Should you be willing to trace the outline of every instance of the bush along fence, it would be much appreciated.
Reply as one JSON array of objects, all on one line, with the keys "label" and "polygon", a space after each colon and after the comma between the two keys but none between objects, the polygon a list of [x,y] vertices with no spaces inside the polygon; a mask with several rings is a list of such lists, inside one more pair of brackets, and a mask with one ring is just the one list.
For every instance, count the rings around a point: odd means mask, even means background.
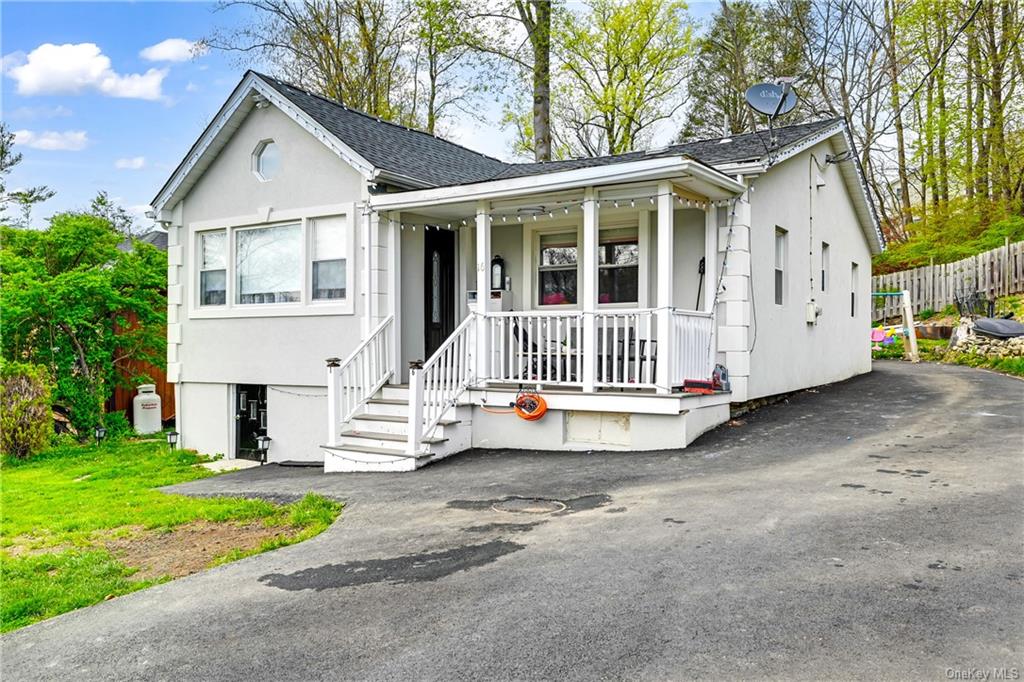
[{"label": "bush along fence", "polygon": [[[976,293],[983,299],[993,300],[997,297],[1024,292],[1024,241],[1013,243],[1008,241],[1004,246],[951,263],[931,265],[872,277],[872,292],[909,290],[913,312],[917,314],[924,310],[939,311],[955,303],[955,297]],[[901,300],[895,296],[877,300],[872,319],[878,321],[902,315]]]}]

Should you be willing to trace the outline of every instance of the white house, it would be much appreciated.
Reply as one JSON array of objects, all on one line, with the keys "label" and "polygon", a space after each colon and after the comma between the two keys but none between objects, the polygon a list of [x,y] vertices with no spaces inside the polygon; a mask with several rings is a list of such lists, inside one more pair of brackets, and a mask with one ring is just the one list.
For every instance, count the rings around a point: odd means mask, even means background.
[{"label": "white house", "polygon": [[[519,164],[501,162],[436,137],[374,118],[255,72],[248,72],[152,203],[169,234],[168,376],[176,385],[180,439],[188,447],[232,457],[254,457],[257,435],[270,435],[269,461],[324,461],[326,471],[404,471],[470,447],[608,450],[679,449],[728,418],[730,404],[844,379],[870,370],[870,257],[884,246],[848,129],[841,119],[777,128],[774,145],[764,132],[599,158]],[[549,408],[544,418],[530,422],[507,412],[521,388],[540,393]],[[705,394],[681,392],[684,379],[709,379],[718,363],[728,369],[731,390]]]}]

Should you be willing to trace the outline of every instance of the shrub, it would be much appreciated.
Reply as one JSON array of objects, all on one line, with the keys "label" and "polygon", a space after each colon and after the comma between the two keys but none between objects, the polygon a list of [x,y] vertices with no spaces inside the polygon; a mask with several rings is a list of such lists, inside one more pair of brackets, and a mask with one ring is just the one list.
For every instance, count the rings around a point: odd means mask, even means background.
[{"label": "shrub", "polygon": [[120,440],[134,434],[134,430],[123,411],[119,411],[106,414],[103,418],[103,424],[107,430],[107,438],[113,440]]},{"label": "shrub", "polygon": [[0,367],[0,451],[16,458],[25,459],[43,450],[48,444],[52,428],[50,377],[43,366],[14,362],[4,362]]}]

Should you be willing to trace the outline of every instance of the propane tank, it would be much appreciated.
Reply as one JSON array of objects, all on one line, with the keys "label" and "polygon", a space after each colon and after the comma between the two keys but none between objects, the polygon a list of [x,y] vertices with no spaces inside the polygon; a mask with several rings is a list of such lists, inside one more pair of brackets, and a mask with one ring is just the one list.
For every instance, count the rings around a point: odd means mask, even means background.
[{"label": "propane tank", "polygon": [[138,387],[138,393],[133,400],[133,425],[136,432],[140,434],[147,434],[159,432],[162,427],[162,402],[160,397],[156,392],[156,386],[152,384],[143,384]]}]

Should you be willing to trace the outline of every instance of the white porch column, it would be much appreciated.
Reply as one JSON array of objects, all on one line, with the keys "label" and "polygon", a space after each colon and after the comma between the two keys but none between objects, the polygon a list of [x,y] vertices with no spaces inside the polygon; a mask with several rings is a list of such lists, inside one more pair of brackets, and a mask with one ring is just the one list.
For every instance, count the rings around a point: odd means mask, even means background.
[{"label": "white porch column", "polygon": [[395,317],[392,327],[391,350],[391,361],[393,370],[392,383],[400,383],[403,370],[402,364],[401,313],[401,233],[400,226],[401,214],[393,211],[389,216],[387,238],[387,251],[389,258],[389,268],[387,274],[387,284],[389,305],[388,312]]},{"label": "white porch column", "polygon": [[488,362],[491,356],[491,349],[489,343],[489,329],[485,321],[486,308],[490,293],[491,226],[488,201],[481,201],[477,203],[476,220],[476,280],[477,302],[475,312],[480,315],[476,324],[476,376],[478,381],[488,379]]},{"label": "white porch column", "polygon": [[719,259],[725,258],[716,324],[716,341],[719,354],[724,354],[725,364],[729,371],[732,391],[732,401],[740,402],[748,400],[748,384],[751,362],[750,344],[751,336],[751,215],[748,191],[736,201],[730,199],[725,210],[726,216],[724,224],[718,227],[717,249]]},{"label": "white porch column", "polygon": [[674,351],[671,330],[672,317],[670,308],[673,304],[674,219],[673,190],[670,182],[663,181],[658,183],[657,212],[657,237],[658,241],[657,258],[657,285],[656,294],[657,316],[658,358],[656,374],[657,394],[670,394],[674,368]]},{"label": "white porch column", "polygon": [[582,369],[581,373],[584,392],[594,392],[597,378],[598,355],[596,314],[598,307],[598,231],[599,213],[598,192],[592,187],[587,187],[584,192],[583,211],[583,242],[581,251],[583,273],[581,299],[581,305],[583,314]]}]

